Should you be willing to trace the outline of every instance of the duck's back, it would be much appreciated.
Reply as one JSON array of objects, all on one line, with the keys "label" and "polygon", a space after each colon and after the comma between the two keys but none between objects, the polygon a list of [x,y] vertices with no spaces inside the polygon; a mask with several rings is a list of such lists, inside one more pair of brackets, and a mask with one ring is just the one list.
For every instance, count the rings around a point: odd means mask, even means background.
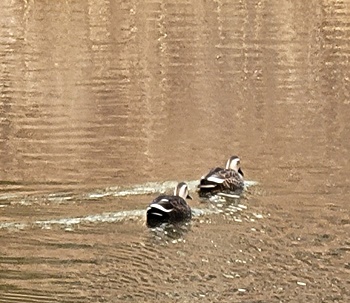
[{"label": "duck's back", "polygon": [[218,175],[220,172],[225,170],[224,168],[220,167],[215,167],[213,168],[205,175],[201,178],[201,181],[206,182],[209,180],[207,179],[213,176]]},{"label": "duck's back", "polygon": [[234,170],[217,167],[212,169],[211,169],[209,173],[201,178],[199,186],[198,185],[199,191],[199,196],[203,197],[221,192],[230,191],[234,192],[235,191],[242,190],[244,186],[244,182],[242,176]]},{"label": "duck's back", "polygon": [[147,226],[154,227],[166,222],[172,223],[186,220],[191,218],[191,210],[189,206],[184,199],[178,196],[164,195],[158,197],[152,201],[147,209]]}]

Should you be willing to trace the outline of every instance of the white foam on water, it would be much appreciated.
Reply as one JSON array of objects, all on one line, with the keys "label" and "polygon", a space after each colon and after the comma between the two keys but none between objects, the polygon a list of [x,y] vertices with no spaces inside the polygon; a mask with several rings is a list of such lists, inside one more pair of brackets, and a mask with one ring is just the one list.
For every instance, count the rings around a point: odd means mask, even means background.
[{"label": "white foam on water", "polygon": [[[142,184],[135,185],[128,187],[112,187],[108,188],[104,194],[100,193],[101,196],[110,195],[120,197],[134,195],[141,195],[157,193],[163,193],[171,189],[175,188],[179,181],[166,181],[164,182],[149,182]],[[188,184],[189,191],[195,191],[199,183],[199,180],[189,180],[184,182]],[[246,188],[259,184],[255,181],[243,181]],[[98,195],[99,193],[89,193],[90,196]]]},{"label": "white foam on water", "polygon": [[[110,223],[119,222],[130,219],[140,219],[145,216],[147,210],[134,210],[114,212],[91,215],[82,217],[62,218],[46,220],[39,220],[32,222],[21,223],[19,222],[6,222],[0,223],[0,229],[15,229],[19,230],[27,228],[38,228],[49,229],[54,226],[60,226],[64,227],[68,230],[72,226],[85,223]],[[136,185],[124,188],[116,187],[107,189],[102,192],[95,192],[84,194],[84,197],[90,199],[98,199],[108,196],[121,197],[126,196],[151,194],[158,193],[162,193],[174,188],[178,183],[178,181],[167,181],[162,183],[156,182],[150,182],[143,184]],[[79,196],[74,196],[69,193],[55,193],[40,198],[47,202],[54,202],[72,200],[74,198],[79,198]],[[192,208],[192,213],[193,217],[203,216],[210,214],[217,214],[223,211],[216,207],[209,209],[198,209]],[[28,200],[21,197],[18,203],[21,204],[30,205],[32,200],[38,203],[39,197],[31,197]],[[198,180],[194,180],[190,181],[185,181],[192,192],[196,189],[199,182]],[[258,184],[256,181],[245,181],[245,186],[248,187]],[[13,194],[8,196],[9,199],[14,198]]]},{"label": "white foam on water", "polygon": [[[146,210],[132,210],[128,211],[123,211],[90,215],[82,217],[62,218],[46,220],[38,220],[31,223],[26,223],[10,222],[0,223],[0,229],[18,229],[33,228],[37,227],[45,229],[49,229],[54,226],[70,227],[70,226],[87,223],[114,223],[132,219],[140,219],[146,215]],[[218,210],[214,209],[195,209],[195,208],[191,210],[194,217],[202,216],[208,214],[218,213]]]}]

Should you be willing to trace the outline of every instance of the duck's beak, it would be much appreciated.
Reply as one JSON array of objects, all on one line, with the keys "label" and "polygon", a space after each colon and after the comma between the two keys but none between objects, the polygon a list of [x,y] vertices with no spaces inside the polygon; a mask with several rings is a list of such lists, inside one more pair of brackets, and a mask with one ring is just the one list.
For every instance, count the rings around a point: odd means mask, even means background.
[{"label": "duck's beak", "polygon": [[243,177],[244,175],[244,174],[242,170],[241,169],[240,167],[238,170],[238,171]]},{"label": "duck's beak", "polygon": [[186,198],[189,199],[193,200],[192,196],[191,196],[188,194]]}]

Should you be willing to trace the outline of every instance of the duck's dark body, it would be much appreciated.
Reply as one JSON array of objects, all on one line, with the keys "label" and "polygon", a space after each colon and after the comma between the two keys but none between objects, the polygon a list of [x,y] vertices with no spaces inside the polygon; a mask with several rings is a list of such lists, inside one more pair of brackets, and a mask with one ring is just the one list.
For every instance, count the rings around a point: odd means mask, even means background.
[{"label": "duck's dark body", "polygon": [[243,190],[244,186],[244,182],[242,178],[239,173],[233,170],[218,167],[212,169],[209,173],[200,180],[199,188],[198,192],[200,197],[205,197],[216,194],[220,192],[239,192]]},{"label": "duck's dark body", "polygon": [[[161,195],[152,201],[147,209],[146,216],[146,220],[147,226],[151,227],[155,227],[167,222],[170,223],[175,223],[192,219],[191,218],[191,208],[187,203],[181,196],[175,195]],[[186,193],[185,197],[192,198]]]},{"label": "duck's dark body", "polygon": [[[220,192],[231,192],[240,193],[244,188],[243,172],[237,165],[239,162],[239,158],[236,156],[232,156],[229,160],[226,168],[216,167],[210,170],[208,174],[207,174],[202,177],[198,186],[198,193],[200,197],[209,197],[216,194]],[[234,160],[237,163],[234,167],[235,169],[228,168]]]}]

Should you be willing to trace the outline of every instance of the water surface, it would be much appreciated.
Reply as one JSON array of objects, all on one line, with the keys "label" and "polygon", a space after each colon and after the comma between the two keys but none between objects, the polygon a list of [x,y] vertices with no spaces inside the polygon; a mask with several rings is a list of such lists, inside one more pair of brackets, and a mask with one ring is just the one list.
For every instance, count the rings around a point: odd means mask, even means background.
[{"label": "water surface", "polygon": [[[350,92],[350,1],[344,1],[158,1],[4,1],[0,5],[0,269],[0,302],[263,302],[348,302],[350,298],[349,140]],[[170,192],[176,181],[190,181],[193,190],[197,180],[213,166],[223,165],[232,154],[238,154],[247,180],[258,181],[258,185],[248,187],[242,200],[216,204],[203,203],[197,198],[189,202],[196,213],[191,224],[180,230],[150,230],[145,227],[144,211],[150,201],[161,192]]]}]

